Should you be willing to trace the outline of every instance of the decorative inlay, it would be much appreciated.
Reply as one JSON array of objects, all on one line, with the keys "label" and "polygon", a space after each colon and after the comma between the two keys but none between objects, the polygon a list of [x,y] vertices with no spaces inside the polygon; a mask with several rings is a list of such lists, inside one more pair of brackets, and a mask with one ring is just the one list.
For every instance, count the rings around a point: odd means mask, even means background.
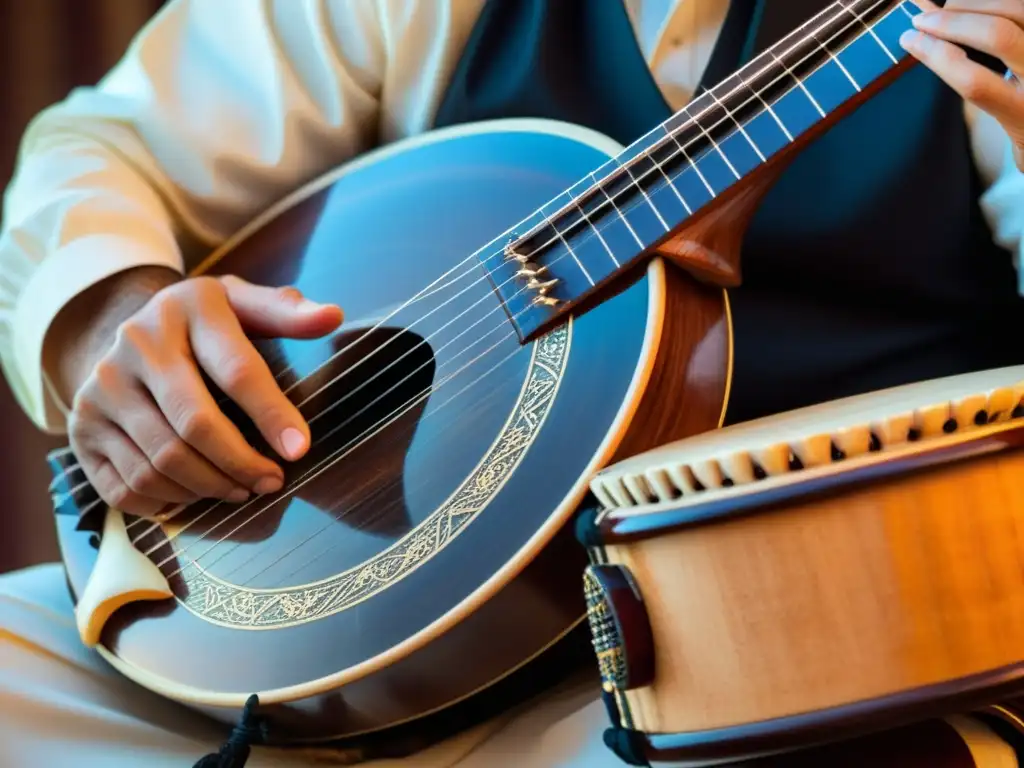
[{"label": "decorative inlay", "polygon": [[572,331],[571,320],[534,342],[529,366],[521,392],[511,414],[479,464],[449,497],[401,540],[361,564],[315,583],[271,589],[255,589],[225,582],[191,561],[183,564],[181,575],[187,586],[187,596],[177,602],[208,622],[240,629],[278,629],[318,620],[353,607],[405,578],[452,542],[489,504],[514,473],[538,435],[554,404],[569,356]]}]

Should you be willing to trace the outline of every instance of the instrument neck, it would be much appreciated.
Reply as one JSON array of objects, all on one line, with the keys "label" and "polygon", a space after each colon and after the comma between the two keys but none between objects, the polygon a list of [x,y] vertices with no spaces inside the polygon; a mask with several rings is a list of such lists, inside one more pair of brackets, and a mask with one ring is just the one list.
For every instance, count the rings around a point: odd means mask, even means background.
[{"label": "instrument neck", "polygon": [[913,3],[888,0],[839,0],[762,53],[724,81],[696,97],[688,105],[529,217],[505,245],[503,269],[519,276],[499,290],[523,339],[535,337],[565,314],[752,182],[756,177],[851,111],[914,62],[898,43],[920,10]]}]

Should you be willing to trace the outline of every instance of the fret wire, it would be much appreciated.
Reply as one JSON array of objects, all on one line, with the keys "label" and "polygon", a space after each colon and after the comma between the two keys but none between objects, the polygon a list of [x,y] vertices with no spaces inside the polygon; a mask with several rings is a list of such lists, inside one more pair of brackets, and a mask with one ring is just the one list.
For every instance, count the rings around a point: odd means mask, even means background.
[{"label": "fret wire", "polygon": [[[762,104],[790,142],[795,140],[792,134],[778,115],[759,90],[750,85],[740,74],[749,67],[755,65],[760,56],[749,62],[735,73],[740,82]],[[775,55],[773,50],[770,49],[761,55],[769,55],[781,64],[800,87],[822,116],[826,115],[820,105],[806,87],[803,81],[782,61]],[[662,124],[660,127],[666,134],[679,148],[701,178],[710,193],[714,196],[715,192],[707,182],[697,165],[692,159],[686,151],[684,146],[680,143],[677,137]],[[837,4],[842,12],[850,10],[840,3],[836,3],[831,6],[818,13],[781,41],[773,46],[772,48],[778,47],[785,43],[790,37],[794,36],[804,28],[809,25],[830,10],[834,10]],[[818,45],[824,48],[826,53],[835,61],[850,79],[855,88],[860,91],[860,87],[837,58],[832,53],[828,48],[824,46],[814,32],[815,41]],[[742,129],[742,125],[721,101],[714,92],[714,87],[707,91],[713,100],[722,106],[728,117],[732,119]],[[707,131],[684,108],[684,110],[692,123],[696,123],[698,128],[707,136]],[[757,152],[763,159],[763,155],[757,146],[744,131],[745,136]],[[723,155],[723,159],[731,166],[731,164],[718,147],[712,139],[712,142],[719,151]],[[872,4],[872,9],[883,2],[879,0]],[[731,95],[740,92],[738,88],[728,94]],[[687,205],[680,195],[680,198],[689,211],[690,207]],[[646,133],[644,138],[649,137],[653,131]],[[764,73],[768,69],[762,69],[758,74]],[[864,25],[864,21],[858,18],[857,21]],[[874,30],[869,27],[868,29],[874,36]],[[671,185],[674,192],[678,193],[674,185]],[[795,45],[789,50],[793,50],[799,46]],[[671,179],[666,176],[666,179],[671,183]],[[801,43],[807,38],[801,38]],[[645,155],[650,150],[644,150]],[[665,175],[659,164],[659,169]],[[703,110],[702,114],[709,110]],[[834,19],[839,19],[837,15]],[[902,9],[906,12],[906,8]]]},{"label": "fret wire", "polygon": [[[564,232],[544,213],[542,208],[540,212],[544,221],[554,232],[558,240],[564,245],[572,259],[574,260],[589,283],[594,286],[595,282],[577,255],[566,237]],[[589,220],[571,191],[566,192],[572,203],[576,205],[580,210],[583,217],[589,224]]]},{"label": "fret wire", "polygon": [[[664,124],[656,126],[640,137],[631,143],[620,152],[619,157],[627,153],[628,151],[637,147],[660,131]],[[651,147],[647,146],[639,150],[639,153],[645,155],[650,151]],[[655,140],[655,149],[658,142]],[[620,167],[624,167],[620,162]],[[602,164],[601,168],[605,167]],[[613,159],[617,161],[614,157]]]},{"label": "fret wire", "polygon": [[[757,64],[768,53],[766,52],[754,58],[738,70],[736,74],[740,80],[747,89],[752,92],[759,101],[765,106],[767,110],[779,125],[791,143],[795,140],[791,133],[761,94],[746,81],[740,73]],[[796,36],[806,27],[817,21],[823,16],[831,10],[834,10],[834,5],[840,5],[840,10],[847,10],[837,2],[832,5],[824,9],[814,16],[773,46],[772,48],[779,47],[787,42],[792,37]],[[672,132],[667,129],[665,123],[660,124],[662,125],[657,126],[631,145],[632,146],[638,143],[658,131],[662,131],[673,140],[687,158],[692,164],[692,160],[686,154],[685,149],[679,142]],[[704,182],[713,196],[715,196],[713,189],[707,184],[702,175],[695,165],[695,169]],[[881,4],[884,0],[878,0],[872,6]],[[800,46],[797,44],[792,46],[789,50],[793,50]],[[767,69],[767,67],[759,71],[758,74],[764,73]],[[654,149],[659,148],[655,145]]]},{"label": "fret wire", "polygon": [[905,2],[900,2],[898,6],[900,10],[902,10],[905,15],[913,21],[914,16],[905,6]]},{"label": "fret wire", "polygon": [[858,92],[862,91],[861,87],[842,63],[837,56],[835,56],[831,50],[815,36],[815,39],[818,44],[827,54],[831,60],[835,63]]},{"label": "fret wire", "polygon": [[740,78],[741,82],[745,85],[750,92],[754,93],[755,97],[763,104],[766,110],[776,122],[791,144],[795,139],[794,137],[762,94],[741,77]]},{"label": "fret wire", "polygon": [[737,119],[734,114],[730,111],[726,105],[721,102],[710,88],[708,92],[712,97],[722,108],[735,124],[759,157],[761,161],[766,163],[767,159],[758,146],[748,134],[742,122]]},{"label": "fret wire", "polygon": [[803,80],[794,73],[786,63],[773,54],[772,55],[781,64],[796,82],[801,90],[805,93],[811,102],[823,118],[827,117],[827,113],[823,109],[807,88]]},{"label": "fret wire", "polygon": [[887,54],[894,64],[899,64],[898,60],[879,38],[872,25],[868,24],[858,12],[853,8],[846,5],[842,0],[838,0],[838,4],[846,11],[854,16],[865,28],[883,50]]},{"label": "fret wire", "polygon": [[698,127],[711,143],[713,147],[723,160],[733,174],[739,180],[741,176],[730,161],[722,151],[718,144],[708,131],[701,125],[697,119],[690,115],[686,106],[682,111],[689,117],[692,123]]},{"label": "fret wire", "polygon": [[679,200],[689,215],[693,215],[693,210],[684,197],[678,190],[671,178],[660,164],[655,162],[656,166],[665,179],[668,186],[673,192]]},{"label": "fret wire", "polygon": [[[770,55],[777,59],[773,51],[775,48],[779,48],[801,33],[804,29],[820,19],[823,16],[834,10],[838,7],[839,11],[850,11],[840,2],[835,2],[830,5],[806,21],[779,41],[753,59],[749,61],[738,70],[734,74],[740,81],[765,107],[792,143],[794,138],[786,127],[774,112],[771,107],[758,90],[752,87],[748,81],[743,78],[742,73],[748,69],[758,64],[761,59]],[[785,53],[788,53],[799,48],[799,44],[807,40],[806,36],[801,38],[798,42],[792,45]],[[648,133],[642,138],[646,138],[656,131],[662,129],[667,134],[672,135],[663,124]],[[876,0],[870,4],[872,10],[878,6],[884,4],[884,0]],[[719,101],[714,91],[714,87],[707,90],[715,101]],[[764,67],[755,74],[759,75],[768,71],[768,67]],[[815,30],[814,34],[821,31],[827,25],[823,25]],[[739,92],[739,88],[728,93],[727,97]],[[828,20],[838,20],[839,14]],[[854,25],[859,21],[864,24],[859,18],[854,21]],[[840,32],[845,32],[849,27],[845,27]],[[873,33],[873,29],[868,26],[868,31]],[[707,110],[697,115],[704,114]],[[906,12],[906,8],[902,9]]]},{"label": "fret wire", "polygon": [[[646,247],[646,245],[637,234],[628,220],[619,208],[613,197],[609,195],[602,184],[598,182],[592,171],[587,177],[593,179],[595,185],[601,193],[611,204],[616,213],[625,225],[634,239],[641,248]],[[619,264],[612,253],[612,257],[616,264]]]},{"label": "fret wire", "polygon": [[656,168],[661,174],[665,181],[668,187],[675,195],[686,210],[688,215],[692,215],[693,211],[691,207],[676,186],[664,168],[657,160],[650,156],[649,151],[645,149],[643,152],[651,161]]},{"label": "fret wire", "polygon": [[821,42],[817,35],[812,35],[819,48],[829,55],[827,57],[836,62],[836,66],[840,68],[853,87],[860,93],[862,89],[859,84],[846,68],[846,66],[833,51],[828,46],[827,42]]},{"label": "fret wire", "polygon": [[[752,87],[742,77],[738,77],[743,87],[745,87],[765,106],[768,113],[779,126],[780,130],[792,141],[792,135],[781,119],[764,99],[761,93]],[[692,213],[692,209],[673,182],[671,177],[666,173],[664,168],[656,161],[652,160],[652,163],[655,167],[665,178],[666,182],[671,190],[680,201],[688,213]],[[702,180],[714,198],[714,191],[707,182],[700,170],[686,152],[685,152],[685,147],[681,146],[677,137],[671,134],[670,137],[675,144],[680,146],[680,150],[684,150],[682,154],[694,165],[694,169],[697,174]],[[600,230],[601,228],[594,225],[584,213],[584,218],[595,231],[595,233],[602,242],[612,259],[617,265],[618,261],[607,243],[601,235]],[[634,200],[628,201],[625,207],[626,211],[636,210],[639,205],[643,204],[634,198]],[[735,116],[731,114],[730,110],[724,106],[714,93],[710,93],[711,97],[723,107],[727,115],[737,122]],[[646,136],[649,137],[654,133],[660,130],[668,133],[666,126],[667,122],[651,130]],[[617,158],[613,161],[619,164],[630,176],[635,182],[636,178],[628,166],[621,166],[621,162]],[[649,156],[653,149],[657,149],[664,145],[658,143],[656,146],[648,149],[640,150],[643,155]],[[888,19],[895,10],[895,7],[882,16],[881,19],[875,22],[880,24],[883,19]],[[601,191],[609,200],[611,202],[615,205],[614,201],[603,188]],[[747,137],[751,144],[756,149],[758,149],[757,145],[748,135]],[[619,214],[620,218],[626,219],[621,212],[616,205],[616,209]],[[649,175],[654,169],[650,169],[644,172],[643,176]],[[732,95],[740,92],[740,88],[737,88],[729,94]],[[832,59],[836,58],[826,47],[826,51]],[[814,100],[813,95],[809,93],[806,94],[813,103]],[[611,163],[607,163],[599,168],[598,171],[602,170]],[[656,207],[652,205],[652,209],[657,215],[659,212]],[[801,79],[794,77],[803,87],[803,84],[800,80]],[[906,8],[901,5],[900,7],[906,14]],[[853,86],[857,87],[857,84],[854,78]],[[721,124],[725,120],[717,122],[716,126]],[[821,44],[820,40],[817,40],[819,47]],[[822,69],[820,65],[815,71]],[[590,174],[591,178],[594,178],[594,173]],[[841,61],[836,61],[837,64],[841,65]],[[762,71],[762,73],[769,71],[767,69]],[[791,70],[789,70],[791,77],[793,74]],[[778,78],[777,78],[772,82],[778,82]],[[664,190],[664,186],[660,186],[660,189]],[[646,197],[650,198],[650,196],[645,194]],[[628,225],[628,221],[623,222]],[[804,88],[805,94],[806,92],[806,88]],[[653,203],[653,199],[649,202]],[[704,126],[698,126],[702,128]]]},{"label": "fret wire", "polygon": [[[890,57],[894,59],[888,49],[878,38],[872,27],[866,24],[862,18],[856,15],[855,11],[838,2],[820,12],[799,27],[773,46],[772,48],[780,47],[792,38],[796,36],[806,27],[810,25],[824,15],[837,4],[842,10],[855,16],[856,21],[867,28],[868,32],[874,37],[881,47]],[[740,73],[757,64],[764,54],[762,54],[749,62],[738,70],[736,74],[741,83],[753,94],[755,98],[763,104],[769,114],[779,126],[790,142],[795,140],[792,134],[767,101],[762,94],[740,75]],[[642,138],[646,138],[659,131],[664,132],[681,151],[683,155],[694,169],[697,174],[711,195],[715,197],[716,193],[707,181],[700,169],[687,152],[686,147],[682,145],[672,131],[668,130],[665,123],[660,124],[652,129]],[[783,62],[781,62],[795,79],[813,103],[820,108],[813,96],[809,93],[801,80],[793,74],[789,67]],[[584,213],[584,217],[593,229],[600,238],[600,232]],[[682,203],[683,202],[687,210],[692,210],[680,194],[679,196]],[[526,239],[534,234],[531,230],[520,239]],[[765,53],[770,53],[773,58],[779,60],[772,49]],[[879,0],[871,5],[872,10],[875,6],[882,4],[882,0]],[[678,195],[678,190],[671,183],[671,179],[668,180],[673,190]],[[605,243],[606,250],[609,250],[609,254],[614,261],[616,259]],[[758,75],[768,71],[767,67],[759,71]],[[789,50],[794,50],[800,46],[796,44]],[[718,100],[716,94],[711,94],[716,101]],[[614,205],[614,201],[609,196],[609,200]],[[661,148],[657,144],[653,149]],[[906,9],[900,6],[902,10],[906,13]],[[731,93],[737,93],[739,89],[737,89]],[[634,144],[638,143],[641,140],[637,140]],[[825,28],[820,26],[819,30]],[[801,42],[806,39],[802,37]],[[664,175],[664,171],[659,167]]]},{"label": "fret wire", "polygon": [[[744,66],[736,74],[742,85],[747,88],[765,108],[767,112],[779,127],[790,142],[794,141],[793,135],[771,105],[764,97],[760,90],[752,86],[739,73],[748,68]],[[822,117],[827,117],[827,113],[806,86],[805,82],[796,74],[786,62],[782,60],[771,49],[762,54],[770,56],[781,65],[797,84]],[[718,97],[713,88],[708,89],[708,95],[722,108],[726,115],[726,119],[731,119],[736,125],[761,159],[765,160],[763,153],[746,131],[743,125]],[[814,37],[814,41],[835,62],[857,91],[862,91],[860,86],[844,66],[826,45],[825,46],[817,36],[820,29],[810,36]],[[735,174],[735,169],[724,153],[705,128],[691,115],[684,110],[690,118],[690,122],[695,123],[705,136],[711,141],[715,148]],[[685,147],[681,145],[675,135],[666,130],[666,131],[680,148],[713,196],[715,193],[695,162],[689,156],[685,151]],[[825,13],[830,9],[825,9],[802,26],[806,26]],[[730,92],[730,96],[739,92],[738,88]],[[838,21],[840,13],[838,14],[830,20]],[[783,39],[780,44],[776,44],[773,48],[778,47],[787,40]],[[849,10],[841,5],[839,11]],[[877,6],[881,2],[875,2],[872,7]],[[789,50],[793,50],[799,46],[795,45]],[[759,74],[768,70],[763,68]],[[671,188],[676,192],[674,184]],[[708,111],[703,109],[702,114]],[[868,30],[874,34],[873,29]],[[755,64],[756,60],[749,63]],[[806,37],[800,41],[806,41]],[[721,124],[721,120],[717,125]]]},{"label": "fret wire", "polygon": [[[761,59],[770,56],[775,57],[774,49],[783,47],[793,38],[801,35],[805,28],[820,20],[824,16],[835,10],[836,5],[845,10],[841,2],[836,1],[827,6],[794,30],[749,61],[734,73],[743,81],[742,74],[750,67],[754,66]],[[797,42],[792,44],[786,51],[787,54],[796,49],[808,38],[804,34]],[[815,33],[826,27],[828,22],[839,17],[837,15],[828,19],[825,25],[820,26],[815,29]],[[885,0],[876,0],[872,3],[872,7],[882,4]],[[767,67],[757,72],[758,76],[767,70]]]},{"label": "fret wire", "polygon": [[708,182],[699,168],[687,151],[685,147],[681,144],[675,134],[666,128],[665,132],[679,148],[684,158],[687,162],[694,170],[713,198],[717,197],[717,194]]},{"label": "fret wire", "polygon": [[[595,225],[578,202],[577,198],[573,197],[572,201],[580,212],[583,218],[599,239],[608,255],[617,268],[621,266],[609,245],[601,233],[600,227]],[[593,281],[588,274],[588,278],[594,285]],[[589,176],[592,177],[593,173]]]},{"label": "fret wire", "polygon": [[[634,186],[639,190],[659,221],[667,233],[671,229],[653,202],[644,188],[635,177],[628,166],[623,166],[616,157],[612,159],[622,168],[623,168],[629,176]],[[652,157],[651,162],[657,165],[656,161]],[[641,154],[646,154],[644,150],[641,150]]]},{"label": "fret wire", "polygon": [[[757,64],[766,54],[762,53],[740,68],[736,74],[744,86],[755,95],[757,99],[761,101],[791,142],[795,139],[769,105],[764,99],[761,94],[751,87],[747,81],[743,79],[740,73]],[[714,198],[716,194],[699,169],[689,156],[684,146],[680,144],[676,136],[662,123],[651,130],[641,138],[633,142],[630,147],[634,146],[658,131],[662,131],[671,139],[694,168],[700,178]],[[781,46],[808,26],[817,21],[833,7],[829,6],[805,22],[799,27],[773,46],[773,48]],[[767,66],[757,73],[761,74],[767,71]],[[798,44],[793,46],[790,50],[797,48]],[[652,149],[660,148],[656,145]],[[884,0],[878,0],[879,4]],[[695,121],[691,115],[691,121]],[[603,184],[603,181],[597,183]]]},{"label": "fret wire", "polygon": [[564,235],[564,233],[555,226],[554,228],[560,240],[579,267],[584,276],[592,286],[596,284],[575,252],[572,246]]}]

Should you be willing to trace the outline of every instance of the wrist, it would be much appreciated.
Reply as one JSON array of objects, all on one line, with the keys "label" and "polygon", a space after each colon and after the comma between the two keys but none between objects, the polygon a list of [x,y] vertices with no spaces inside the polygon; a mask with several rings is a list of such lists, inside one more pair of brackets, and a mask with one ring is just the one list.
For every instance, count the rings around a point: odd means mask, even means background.
[{"label": "wrist", "polygon": [[123,271],[111,276],[80,293],[65,306],[54,319],[48,331],[44,348],[44,364],[61,399],[67,404],[71,404],[77,391],[89,376],[96,363],[110,347],[120,325],[137,312],[156,294],[165,288],[182,280],[182,275],[170,268],[159,266],[144,266]]}]

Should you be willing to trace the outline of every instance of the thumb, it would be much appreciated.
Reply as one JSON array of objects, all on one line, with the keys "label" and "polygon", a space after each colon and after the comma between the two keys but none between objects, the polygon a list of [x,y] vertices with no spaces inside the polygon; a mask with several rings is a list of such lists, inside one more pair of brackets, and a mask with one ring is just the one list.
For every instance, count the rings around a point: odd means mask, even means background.
[{"label": "thumb", "polygon": [[336,329],[343,321],[343,313],[338,306],[331,304],[321,304],[305,298],[301,292],[294,288],[274,288],[252,284],[234,276],[225,276],[219,279],[226,290],[228,301],[248,335],[271,338],[318,338]]}]

